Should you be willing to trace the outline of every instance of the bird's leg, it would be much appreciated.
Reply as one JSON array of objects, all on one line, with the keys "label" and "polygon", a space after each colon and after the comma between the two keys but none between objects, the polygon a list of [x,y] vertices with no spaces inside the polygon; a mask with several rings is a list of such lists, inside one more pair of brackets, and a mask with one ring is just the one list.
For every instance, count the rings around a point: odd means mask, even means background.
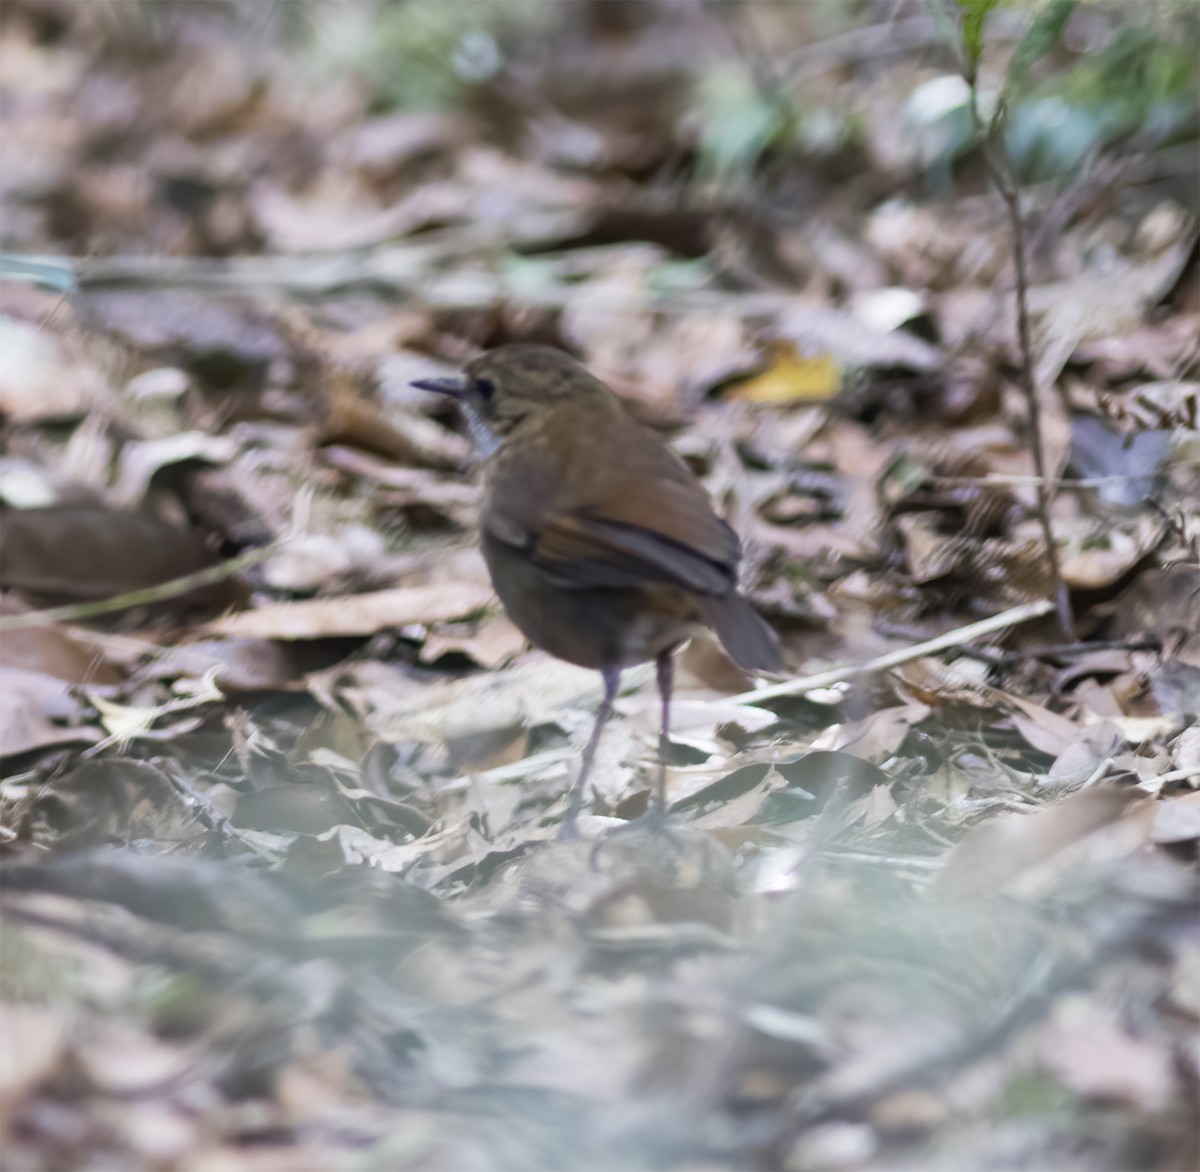
[{"label": "bird's leg", "polygon": [[659,654],[656,661],[657,682],[661,701],[661,719],[658,749],[658,776],[656,806],[657,817],[665,821],[667,812],[666,805],[666,774],[669,743],[670,706],[673,684],[674,647]]},{"label": "bird's leg", "polygon": [[581,769],[569,793],[567,811],[561,824],[558,838],[563,839],[577,837],[576,822],[584,796],[588,779],[604,726],[611,715],[620,680],[620,669],[615,667],[603,668],[604,694],[591,734],[583,752]]}]

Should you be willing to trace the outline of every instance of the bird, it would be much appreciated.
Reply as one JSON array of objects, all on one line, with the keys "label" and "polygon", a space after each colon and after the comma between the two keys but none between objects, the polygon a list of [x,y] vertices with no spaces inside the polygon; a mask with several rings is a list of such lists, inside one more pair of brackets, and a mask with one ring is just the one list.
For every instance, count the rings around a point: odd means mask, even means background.
[{"label": "bird", "polygon": [[413,387],[448,396],[457,404],[484,465],[480,542],[493,587],[507,615],[531,643],[559,659],[601,672],[604,693],[560,827],[560,837],[573,837],[602,730],[611,716],[623,668],[653,660],[661,704],[656,816],[666,819],[666,766],[675,650],[700,629],[711,628],[733,660],[748,671],[778,670],[781,660],[780,638],[738,590],[737,572],[743,549],[736,533],[715,511],[699,479],[657,433],[634,418],[617,394],[572,356],[553,346],[515,342],[484,351],[453,376],[414,380]]}]

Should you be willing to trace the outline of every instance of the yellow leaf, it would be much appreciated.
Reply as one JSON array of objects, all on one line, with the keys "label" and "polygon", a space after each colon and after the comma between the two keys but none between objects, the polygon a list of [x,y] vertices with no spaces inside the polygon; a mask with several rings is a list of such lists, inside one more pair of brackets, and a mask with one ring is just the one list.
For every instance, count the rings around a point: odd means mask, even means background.
[{"label": "yellow leaf", "polygon": [[740,382],[727,393],[726,398],[731,401],[758,403],[797,403],[826,401],[838,393],[842,384],[842,368],[830,354],[802,356],[791,345],[781,344],[775,347],[769,366],[760,373]]}]

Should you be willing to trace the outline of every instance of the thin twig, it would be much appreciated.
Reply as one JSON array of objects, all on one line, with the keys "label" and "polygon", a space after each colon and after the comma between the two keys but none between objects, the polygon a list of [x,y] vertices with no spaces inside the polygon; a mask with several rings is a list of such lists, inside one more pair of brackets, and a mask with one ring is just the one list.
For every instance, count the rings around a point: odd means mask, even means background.
[{"label": "thin twig", "polygon": [[1200,766],[1193,765],[1181,768],[1147,779],[1147,782],[1152,782],[1161,785],[1178,781],[1187,781],[1200,778]]},{"label": "thin twig", "polygon": [[864,663],[839,666],[813,675],[751,690],[732,697],[733,702],[751,704],[779,697],[797,695],[833,686],[865,673],[885,670],[925,656],[966,644],[976,639],[1042,616],[1055,610],[1054,604],[1046,600],[1038,600],[951,631],[924,642],[879,656]]},{"label": "thin twig", "polygon": [[1075,627],[1067,588],[1063,575],[1049,515],[1050,496],[1041,425],[1041,406],[1037,389],[1028,308],[1028,273],[1020,194],[1002,133],[1004,113],[1002,104],[989,123],[985,124],[979,111],[977,70],[964,46],[960,44],[956,46],[959,56],[961,73],[969,88],[971,117],[990,179],[1002,198],[1010,224],[1016,283],[1015,289],[1021,386],[1027,402],[1031,447],[1036,477],[1036,511],[1042,531],[1054,589],[1059,622],[1065,639],[1075,641]]},{"label": "thin twig", "polygon": [[[1000,187],[1013,231],[1013,251],[1016,269],[1016,292],[1019,344],[1021,356],[1021,383],[1026,398],[1029,418],[1031,447],[1038,482],[1036,486],[1036,509],[1042,530],[1054,587],[1059,620],[1064,639],[1075,640],[1075,627],[1068,593],[1049,516],[1049,495],[1041,422],[1041,407],[1034,376],[1034,364],[1027,303],[1027,279],[1023,230],[1018,193],[1015,187],[1006,182]],[[1001,173],[992,161],[988,167],[994,179]],[[985,156],[991,153],[992,145],[985,142]],[[978,118],[973,86],[972,106]]]}]

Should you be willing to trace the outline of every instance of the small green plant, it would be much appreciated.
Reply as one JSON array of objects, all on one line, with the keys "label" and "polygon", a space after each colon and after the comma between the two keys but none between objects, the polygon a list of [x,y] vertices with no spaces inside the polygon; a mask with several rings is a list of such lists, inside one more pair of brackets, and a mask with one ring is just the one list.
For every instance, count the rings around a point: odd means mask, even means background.
[{"label": "small green plant", "polygon": [[[1078,10],[1079,0],[1045,0],[1036,11],[1008,66],[999,90],[978,87],[977,99],[992,132],[1001,131],[1017,177],[1026,182],[1072,174],[1095,151],[1129,140],[1152,146],[1195,131],[1200,112],[1200,6],[1161,4],[1129,6],[1127,19],[1094,51],[1079,53],[1068,63],[1047,72],[1038,68],[1040,62],[1062,46],[1070,17]],[[954,0],[962,22],[956,27],[943,0],[932,0],[930,10],[951,41],[960,39],[967,79],[973,83],[986,43],[986,19],[994,9],[1017,6],[997,0]],[[969,102],[966,92],[949,108],[936,110],[917,126],[925,138],[942,144],[942,153],[922,160],[932,173],[944,176],[951,162],[975,149],[974,136],[962,133]]]}]

